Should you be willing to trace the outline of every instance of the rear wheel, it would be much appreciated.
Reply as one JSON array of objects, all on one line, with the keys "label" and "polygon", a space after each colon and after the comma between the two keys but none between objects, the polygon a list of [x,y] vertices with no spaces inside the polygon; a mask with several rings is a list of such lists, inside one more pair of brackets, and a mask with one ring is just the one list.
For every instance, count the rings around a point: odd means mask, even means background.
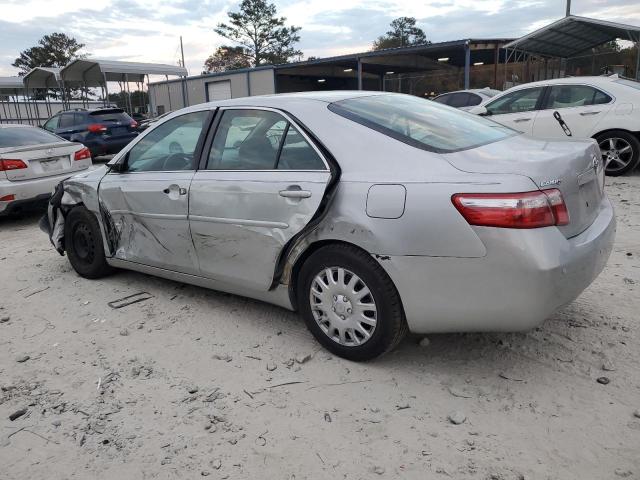
[{"label": "rear wheel", "polygon": [[99,225],[95,216],[84,207],[74,207],[65,218],[65,249],[70,262],[75,271],[83,277],[93,279],[102,277],[112,272],[112,268],[107,264]]},{"label": "rear wheel", "polygon": [[299,309],[309,329],[317,340],[332,353],[350,360],[360,361],[372,359],[394,348],[406,334],[407,328],[397,290],[383,268],[365,252],[353,246],[336,244],[320,248],[306,260],[300,272],[297,292]]},{"label": "rear wheel", "polygon": [[617,130],[604,133],[596,137],[602,153],[603,161],[605,165],[605,174],[611,176],[617,176],[622,175],[634,169],[637,165],[640,158],[640,141],[633,135],[624,131]]}]

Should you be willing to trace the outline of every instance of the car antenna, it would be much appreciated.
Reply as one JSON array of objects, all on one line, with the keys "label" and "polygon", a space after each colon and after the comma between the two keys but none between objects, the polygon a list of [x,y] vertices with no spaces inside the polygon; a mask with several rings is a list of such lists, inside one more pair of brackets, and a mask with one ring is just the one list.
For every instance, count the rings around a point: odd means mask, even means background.
[{"label": "car antenna", "polygon": [[562,128],[565,134],[570,137],[572,136],[572,133],[570,129],[563,119],[558,111],[554,111],[553,116],[558,122]]}]

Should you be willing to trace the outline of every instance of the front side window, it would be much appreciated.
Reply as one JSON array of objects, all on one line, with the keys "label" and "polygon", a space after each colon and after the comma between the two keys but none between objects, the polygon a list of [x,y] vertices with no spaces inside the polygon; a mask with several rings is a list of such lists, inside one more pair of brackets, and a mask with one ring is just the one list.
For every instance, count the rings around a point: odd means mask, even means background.
[{"label": "front side window", "polygon": [[487,111],[491,114],[504,114],[526,112],[535,110],[543,90],[542,86],[538,88],[522,89],[507,94],[491,102],[486,105]]},{"label": "front side window", "polygon": [[265,170],[284,169],[295,170],[324,169],[324,164],[319,156],[298,130],[281,115],[271,111],[244,109],[232,109],[223,111],[210,151],[206,168],[212,170]]},{"label": "front side window", "polygon": [[515,131],[483,117],[471,115],[439,104],[410,95],[389,94],[353,98],[332,103],[328,108],[335,113],[398,140],[421,149],[443,153],[468,149],[501,140],[516,133]]},{"label": "front side window", "polygon": [[607,94],[595,88],[584,85],[553,85],[550,89],[548,98],[546,102],[545,108],[553,109],[577,107],[608,103],[612,100]]},{"label": "front side window", "polygon": [[59,123],[59,128],[66,128],[70,127],[74,125],[74,114],[72,113],[67,113],[61,115]]},{"label": "front side window", "polygon": [[131,172],[150,171],[166,171],[189,170],[194,169],[194,155],[197,144],[209,113],[208,111],[200,111],[179,116],[166,121],[152,130],[133,146],[127,155],[127,171]]}]

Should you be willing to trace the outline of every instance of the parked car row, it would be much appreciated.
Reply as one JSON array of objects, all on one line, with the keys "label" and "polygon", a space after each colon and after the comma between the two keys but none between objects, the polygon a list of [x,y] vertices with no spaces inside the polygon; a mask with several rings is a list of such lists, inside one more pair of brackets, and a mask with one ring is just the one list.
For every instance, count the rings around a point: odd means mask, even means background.
[{"label": "parked car row", "polygon": [[336,91],[260,96],[197,105],[170,114],[136,138],[103,167],[71,177],[59,186],[41,225],[58,251],[65,254],[78,275],[92,279],[123,268],[258,299],[298,311],[319,343],[337,355],[354,360],[366,360],[390,351],[407,332],[510,331],[529,329],[578,296],[601,272],[611,252],[615,233],[615,213],[604,191],[604,169],[597,143],[589,139],[536,139],[488,119],[412,96],[380,92]]},{"label": "parked car row", "polygon": [[476,98],[471,101],[476,106],[469,106],[460,95],[475,95],[488,90],[473,90],[449,93],[436,97],[434,101],[461,108],[477,115],[487,116],[499,123],[535,137],[544,138],[563,138],[568,135],[578,138],[595,138],[599,144],[607,175],[616,176],[624,174],[636,168],[640,160],[640,82],[613,75],[609,76],[562,78],[523,84],[478,102]]}]

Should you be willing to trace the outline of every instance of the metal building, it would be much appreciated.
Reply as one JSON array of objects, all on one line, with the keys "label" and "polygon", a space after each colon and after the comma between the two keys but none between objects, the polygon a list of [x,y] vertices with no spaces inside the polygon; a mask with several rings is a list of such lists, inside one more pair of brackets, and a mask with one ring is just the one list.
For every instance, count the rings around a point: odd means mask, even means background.
[{"label": "metal building", "polygon": [[[358,53],[271,66],[264,66],[227,72],[187,77],[188,105],[210,101],[256,95],[316,90],[356,89],[371,90],[389,90],[420,95],[431,95],[445,90],[502,85],[502,73],[498,68],[504,61],[504,51],[502,47],[513,39],[467,39],[455,41]],[[150,83],[151,112],[159,114],[185,107],[180,96],[182,80]]]}]

